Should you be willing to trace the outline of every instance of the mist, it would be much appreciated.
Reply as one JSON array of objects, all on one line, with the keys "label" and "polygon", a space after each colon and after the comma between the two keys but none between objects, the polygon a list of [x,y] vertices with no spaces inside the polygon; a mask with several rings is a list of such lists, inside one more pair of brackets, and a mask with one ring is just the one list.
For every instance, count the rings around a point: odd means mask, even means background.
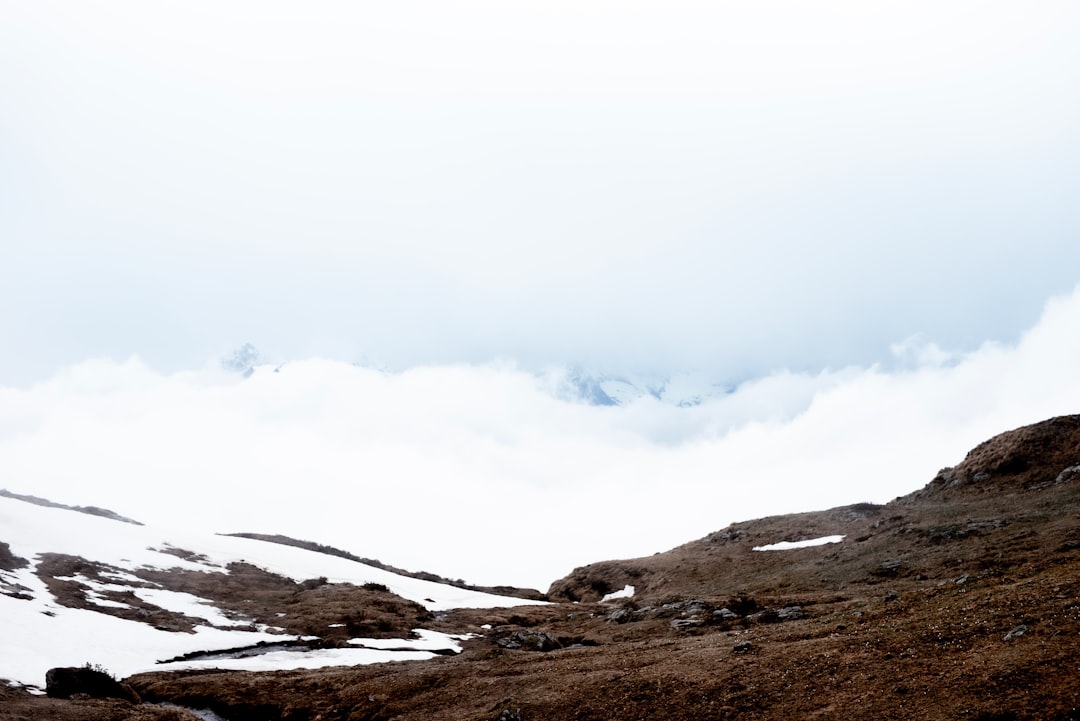
[{"label": "mist", "polygon": [[973,352],[953,353],[918,338],[897,344],[892,368],[852,366],[813,373],[783,372],[755,378],[694,407],[677,407],[647,395],[624,406],[600,407],[565,395],[566,370],[526,371],[511,363],[429,365],[395,372],[319,358],[258,366],[248,378],[224,370],[215,362],[191,371],[161,373],[137,358],[80,362],[33,386],[0,388],[0,465],[8,490],[45,496],[66,503],[104,506],[147,523],[213,531],[281,533],[336,546],[412,570],[426,570],[475,583],[525,585],[543,588],[578,565],[608,558],[648,555],[705,535],[737,520],[866,501],[883,502],[922,487],[940,468],[957,463],[970,448],[993,434],[1080,408],[1080,290],[1048,301],[1038,321],[1013,344],[986,343]]}]

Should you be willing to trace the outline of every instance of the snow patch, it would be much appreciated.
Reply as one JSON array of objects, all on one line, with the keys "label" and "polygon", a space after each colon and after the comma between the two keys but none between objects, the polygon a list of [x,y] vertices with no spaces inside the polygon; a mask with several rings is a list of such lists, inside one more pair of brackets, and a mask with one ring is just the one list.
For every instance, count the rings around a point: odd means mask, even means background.
[{"label": "snow patch", "polygon": [[601,599],[601,603],[624,598],[632,598],[636,590],[634,585],[626,585],[623,589],[607,594]]},{"label": "snow patch", "polygon": [[845,537],[844,535],[832,535],[828,536],[799,541],[783,541],[767,545],[754,547],[752,551],[777,551],[819,546],[828,544],[841,542]]},{"label": "snow patch", "polygon": [[[276,651],[246,658],[201,659],[165,664],[156,662],[206,650],[235,648],[282,641],[283,635],[268,633],[268,627],[244,628],[205,599],[190,594],[166,590],[137,577],[134,572],[150,569],[227,572],[228,564],[241,561],[298,581],[321,577],[358,586],[374,582],[433,611],[464,607],[491,608],[542,603],[492,595],[402,576],[361,563],[293,547],[242,538],[172,530],[166,533],[152,527],[119,523],[101,517],[31,504],[0,496],[0,529],[14,556],[33,560],[48,552],[80,557],[104,567],[96,580],[80,574],[69,578],[87,587],[87,598],[101,610],[61,607],[35,572],[36,560],[30,566],[0,573],[0,585],[19,591],[19,597],[0,593],[0,614],[4,630],[3,650],[0,654],[0,677],[27,686],[41,686],[48,668],[95,663],[122,677],[145,671],[214,668],[262,670],[309,668],[431,658],[438,652],[458,650],[453,637],[417,630],[418,639],[394,640],[392,648],[353,648],[298,651]],[[189,633],[171,632],[104,613],[107,607],[122,608],[122,603],[104,597],[108,593],[130,592],[147,603],[208,622]]]},{"label": "snow patch", "polygon": [[224,628],[231,627],[248,626],[250,621],[235,620],[227,616],[219,609],[211,605],[205,600],[191,594],[163,589],[143,588],[135,588],[132,593],[140,599],[157,607],[193,618],[205,620],[209,626]]},{"label": "snow patch", "polygon": [[414,629],[413,632],[420,638],[414,639],[390,639],[358,638],[350,639],[348,643],[370,649],[387,650],[400,649],[421,650],[432,651],[445,649],[460,652],[461,648],[458,641],[476,637],[472,634],[457,635],[443,633],[425,629]]}]

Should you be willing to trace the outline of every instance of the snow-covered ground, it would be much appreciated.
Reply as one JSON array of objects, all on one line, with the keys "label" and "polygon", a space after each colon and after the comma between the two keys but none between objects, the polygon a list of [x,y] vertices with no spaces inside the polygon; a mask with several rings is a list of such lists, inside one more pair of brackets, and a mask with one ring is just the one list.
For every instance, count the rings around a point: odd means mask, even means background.
[{"label": "snow-covered ground", "polygon": [[[57,666],[99,664],[120,677],[143,671],[211,667],[258,670],[345,665],[432,657],[434,649],[455,649],[457,638],[418,629],[419,639],[354,640],[358,647],[304,652],[280,651],[240,659],[201,660],[162,665],[157,662],[197,651],[234,648],[289,639],[264,627],[258,630],[236,628],[237,623],[205,599],[163,588],[133,587],[133,583],[147,584],[129,573],[141,568],[162,569],[178,568],[227,573],[227,564],[242,561],[297,581],[325,576],[328,581],[356,584],[376,583],[433,611],[464,607],[489,608],[539,603],[488,594],[406,577],[353,561],[293,547],[236,537],[209,535],[134,525],[63,509],[42,507],[0,496],[0,542],[6,542],[15,556],[28,560],[31,565],[11,571],[0,571],[0,590],[15,590],[26,599],[0,593],[0,620],[3,642],[0,654],[0,678],[32,686],[42,686],[47,669]],[[33,570],[44,552],[78,556],[120,570],[104,573],[100,582],[76,575],[77,580],[90,588],[89,599],[104,612],[61,606]],[[108,615],[109,610],[123,605],[100,594],[130,589],[138,597],[157,606],[206,621],[192,633],[171,632]],[[166,552],[171,548],[200,554],[191,560]]]},{"label": "snow-covered ground", "polygon": [[460,651],[459,641],[467,637],[420,629],[416,629],[419,639],[352,639],[349,643],[356,644],[357,648],[343,648],[321,649],[302,652],[281,650],[240,658],[199,659],[175,662],[155,667],[154,670],[217,669],[259,671],[321,668],[329,666],[355,665],[395,661],[422,660],[432,658],[441,650]]}]

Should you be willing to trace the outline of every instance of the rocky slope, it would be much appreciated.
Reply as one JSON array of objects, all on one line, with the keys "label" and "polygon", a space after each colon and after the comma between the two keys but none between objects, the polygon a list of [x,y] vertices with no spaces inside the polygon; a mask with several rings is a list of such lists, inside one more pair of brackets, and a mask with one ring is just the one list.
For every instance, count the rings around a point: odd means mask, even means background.
[{"label": "rocky slope", "polygon": [[[670,551],[645,558],[597,563],[575,570],[548,590],[554,604],[510,609],[460,610],[435,614],[440,630],[477,633],[458,656],[406,663],[255,674],[211,670],[137,675],[126,680],[147,701],[169,701],[193,708],[211,708],[231,721],[263,719],[367,721],[398,719],[680,719],[970,719],[974,721],[1080,721],[1080,416],[1069,416],[1010,431],[976,447],[958,466],[941,470],[922,490],[880,506],[865,504],[738,523]],[[117,702],[104,711],[84,701],[46,712],[51,718],[134,719],[163,710]],[[34,718],[34,700],[8,690],[0,719]],[[840,542],[788,550],[755,550],[778,542],[816,539],[843,535]],[[601,598],[630,584],[634,596],[603,603]]]}]

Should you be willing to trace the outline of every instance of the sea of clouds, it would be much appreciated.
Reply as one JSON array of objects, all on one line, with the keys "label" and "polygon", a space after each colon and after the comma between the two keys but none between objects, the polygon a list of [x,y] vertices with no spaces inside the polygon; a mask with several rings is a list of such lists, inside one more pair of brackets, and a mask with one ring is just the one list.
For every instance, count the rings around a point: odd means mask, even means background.
[{"label": "sea of clouds", "polygon": [[0,486],[71,504],[100,505],[148,523],[229,532],[281,533],[326,543],[412,570],[424,569],[471,582],[545,586],[578,565],[607,558],[647,555],[705,535],[733,521],[864,501],[882,502],[924,486],[939,468],[957,463],[972,446],[1001,431],[1080,409],[1080,294],[1079,290],[1049,301],[1037,323],[1012,344],[987,344],[972,352],[956,355],[918,338],[896,345],[894,365],[830,369],[811,374],[780,371],[745,383],[696,407],[680,408],[647,395],[622,407],[598,407],[565,396],[565,370],[531,373],[509,362],[421,367],[392,372],[317,357],[257,369],[246,379],[215,364],[189,372],[159,373],[138,359],[86,361],[28,387],[0,387]]}]

